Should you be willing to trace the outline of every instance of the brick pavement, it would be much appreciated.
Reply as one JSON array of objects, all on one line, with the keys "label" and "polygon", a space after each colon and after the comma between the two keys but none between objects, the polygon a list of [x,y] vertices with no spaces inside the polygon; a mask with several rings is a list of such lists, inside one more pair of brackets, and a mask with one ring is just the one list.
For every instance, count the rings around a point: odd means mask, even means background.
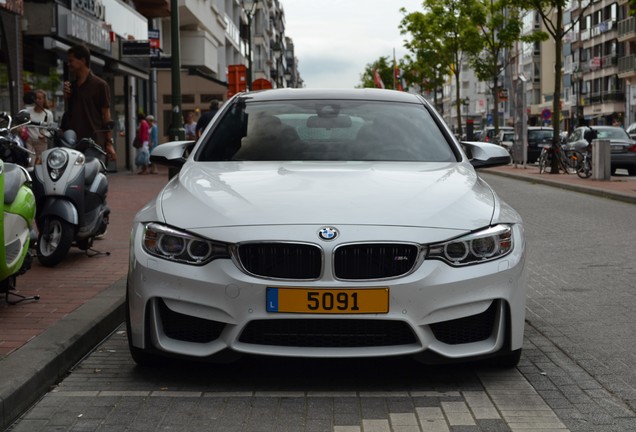
[{"label": "brick pavement", "polygon": [[[115,325],[108,327],[99,321],[104,311],[111,308],[114,323],[121,323],[125,276],[127,271],[130,224],[135,213],[167,183],[167,169],[154,176],[140,176],[125,172],[110,175],[109,205],[112,209],[111,221],[106,239],[96,242],[95,249],[111,253],[90,258],[78,250],[73,250],[63,262],[53,269],[43,267],[35,260],[32,270],[18,279],[19,292],[26,295],[40,294],[41,300],[10,307],[0,299],[0,357],[4,367],[0,369],[0,417],[2,426],[13,414],[7,407],[18,398],[26,406],[34,401],[33,397],[66,373],[71,365],[85,354],[87,350],[113,329]],[[611,181],[598,181],[590,179],[581,179],[574,175],[561,175],[540,174],[535,166],[524,167],[511,165],[485,171],[605,196],[636,204],[636,177],[614,176]],[[45,352],[54,355],[50,372],[48,364],[38,363],[25,373],[33,375],[29,385],[22,385],[6,366],[25,362]],[[91,340],[83,340],[79,334],[97,329]],[[66,324],[67,332],[58,331],[59,324]],[[73,354],[69,353],[69,346],[76,342]],[[14,411],[21,408],[13,406]]]},{"label": "brick pavement", "polygon": [[82,251],[73,247],[68,256],[57,266],[53,268],[43,267],[35,258],[31,270],[17,279],[18,293],[25,295],[40,294],[40,300],[36,302],[25,302],[15,306],[8,305],[4,300],[0,300],[0,359],[10,354],[40,334],[45,330],[126,275],[128,263],[128,251],[131,222],[136,212],[154,196],[167,183],[167,170],[163,170],[157,175],[136,175],[129,172],[110,174],[108,202],[112,212],[106,239],[96,241],[93,246],[96,250],[109,253],[109,255],[98,255],[90,258]]}]

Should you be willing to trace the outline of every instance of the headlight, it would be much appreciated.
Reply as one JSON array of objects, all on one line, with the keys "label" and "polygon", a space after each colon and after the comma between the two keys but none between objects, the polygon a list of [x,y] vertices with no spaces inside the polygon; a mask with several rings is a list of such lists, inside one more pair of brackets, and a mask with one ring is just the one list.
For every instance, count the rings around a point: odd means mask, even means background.
[{"label": "headlight", "polygon": [[49,155],[47,159],[47,164],[50,169],[57,170],[64,168],[68,161],[68,157],[66,152],[61,150],[56,149],[52,151]]},{"label": "headlight", "polygon": [[48,155],[46,163],[47,163],[49,170],[49,175],[53,181],[57,181],[62,175],[65,169],[68,162],[68,154],[64,151],[59,149],[55,149]]},{"label": "headlight", "polygon": [[429,250],[428,259],[440,259],[452,266],[462,266],[481,263],[500,258],[510,253],[513,249],[512,228],[508,225],[497,225],[444,243],[431,245]]},{"label": "headlight", "polygon": [[148,253],[154,256],[171,261],[194,265],[203,265],[215,259],[222,258],[230,258],[229,248],[227,244],[213,241],[202,238],[189,233],[171,228],[155,223],[149,223],[144,226],[142,241],[143,249]]}]

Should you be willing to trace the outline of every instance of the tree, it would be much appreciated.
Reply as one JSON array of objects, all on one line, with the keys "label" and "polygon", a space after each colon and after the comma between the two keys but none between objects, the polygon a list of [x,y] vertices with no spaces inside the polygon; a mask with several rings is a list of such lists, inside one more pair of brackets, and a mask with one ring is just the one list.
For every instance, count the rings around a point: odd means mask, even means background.
[{"label": "tree", "polygon": [[[583,16],[585,11],[592,6],[593,2],[589,2],[584,7],[580,0],[578,2],[580,10],[578,16],[572,16],[572,20],[566,27],[564,24],[564,13],[571,3],[569,0],[520,0],[515,3],[527,10],[535,10],[540,16],[546,30],[555,43],[555,63],[554,67],[555,79],[553,98],[552,116],[553,120],[553,150],[560,144],[560,124],[559,120],[561,116],[561,92],[563,61],[562,56],[564,39],[566,34],[572,30]],[[557,158],[552,158],[551,165],[551,174],[559,174]]]},{"label": "tree", "polygon": [[512,58],[509,53],[518,41],[532,42],[538,40],[547,39],[547,35],[537,34],[522,36],[522,29],[523,25],[522,12],[517,6],[518,2],[514,0],[479,0],[470,11],[474,23],[479,29],[481,49],[478,53],[470,56],[469,62],[479,80],[487,83],[487,87],[493,95],[494,103],[492,116],[494,121],[493,125],[497,134],[499,129],[499,118],[498,111],[500,91],[501,87],[498,79],[510,64]]},{"label": "tree", "polygon": [[379,74],[381,79],[386,89],[392,87],[394,70],[388,56],[385,57],[381,57],[372,63],[366,65],[364,72],[360,76],[361,83],[356,88],[372,88],[377,87],[374,77],[376,69]]},{"label": "tree", "polygon": [[411,40],[405,42],[405,46],[414,54],[416,59],[424,59],[433,65],[429,78],[438,78],[433,72],[439,69],[447,71],[443,75],[451,75],[455,80],[455,94],[454,101],[457,117],[457,132],[461,135],[462,129],[461,109],[462,105],[460,76],[464,61],[470,55],[479,51],[478,30],[472,21],[470,11],[475,6],[475,0],[424,0],[423,4],[424,12],[415,12],[407,13],[405,8],[400,9],[404,16],[400,24],[401,34],[411,34]]}]

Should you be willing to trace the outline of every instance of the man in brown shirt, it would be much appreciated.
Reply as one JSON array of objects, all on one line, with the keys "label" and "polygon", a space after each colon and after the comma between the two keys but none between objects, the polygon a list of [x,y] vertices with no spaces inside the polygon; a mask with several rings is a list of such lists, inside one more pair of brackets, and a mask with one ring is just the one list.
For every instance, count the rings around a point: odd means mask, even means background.
[{"label": "man in brown shirt", "polygon": [[105,126],[111,121],[110,106],[110,90],[108,84],[102,79],[94,75],[90,68],[90,51],[85,45],[76,45],[67,50],[67,60],[69,71],[76,77],[73,82],[68,81],[64,82],[64,95],[66,107],[65,119],[62,126],[66,129],[71,129],[76,132],[78,139],[87,138],[92,138],[104,148],[111,160],[116,160],[116,153],[113,146],[112,131]]}]

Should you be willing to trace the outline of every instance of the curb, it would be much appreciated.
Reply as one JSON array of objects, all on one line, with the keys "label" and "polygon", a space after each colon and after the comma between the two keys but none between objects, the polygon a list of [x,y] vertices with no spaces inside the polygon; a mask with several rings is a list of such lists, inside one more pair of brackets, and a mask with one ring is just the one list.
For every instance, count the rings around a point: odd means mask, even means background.
[{"label": "curb", "polygon": [[27,344],[0,362],[0,431],[8,427],[66,374],[77,363],[125,320],[124,296],[127,277],[123,277],[32,340]]},{"label": "curb", "polygon": [[624,202],[632,204],[636,204],[636,196],[607,190],[590,186],[583,186],[556,181],[548,179],[530,177],[522,175],[518,175],[511,173],[488,169],[481,171],[487,173],[509,178],[520,180],[532,183],[540,184],[564,189],[596,196]]}]

